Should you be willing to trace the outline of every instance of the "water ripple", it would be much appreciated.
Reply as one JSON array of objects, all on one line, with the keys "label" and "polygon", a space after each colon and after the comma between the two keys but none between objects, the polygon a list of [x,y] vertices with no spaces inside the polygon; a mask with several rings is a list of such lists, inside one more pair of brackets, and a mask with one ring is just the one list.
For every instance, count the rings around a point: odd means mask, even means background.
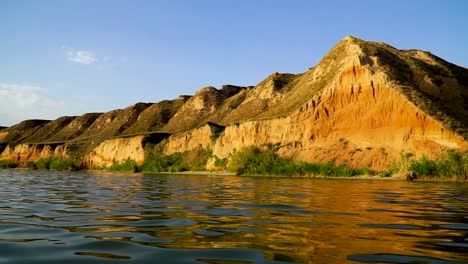
[{"label": "water ripple", "polygon": [[0,263],[161,263],[344,263],[349,262],[378,263],[467,263],[468,233],[468,190],[464,184],[429,183],[425,184],[391,181],[354,181],[311,179],[177,175],[136,175],[120,173],[34,171],[25,170],[0,170]]}]

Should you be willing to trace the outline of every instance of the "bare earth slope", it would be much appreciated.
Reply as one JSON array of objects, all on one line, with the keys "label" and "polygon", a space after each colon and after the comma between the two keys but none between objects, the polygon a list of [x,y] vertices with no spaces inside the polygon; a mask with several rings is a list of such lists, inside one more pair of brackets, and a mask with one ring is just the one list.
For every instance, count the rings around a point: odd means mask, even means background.
[{"label": "bare earth slope", "polygon": [[[167,154],[208,147],[220,158],[228,157],[233,149],[251,145],[260,146],[272,144],[279,146],[279,154],[298,160],[313,161],[323,161],[334,159],[352,166],[367,166],[377,170],[387,168],[401,152],[410,152],[417,155],[437,156],[449,149],[468,150],[468,70],[445,61],[428,52],[417,50],[399,50],[384,43],[365,41],[348,35],[327,53],[318,65],[300,74],[273,73],[254,87],[223,86],[220,90],[213,87],[207,87],[200,90],[192,97],[181,97],[175,100],[149,104],[140,103],[127,108],[85,118],[67,119],[57,119],[47,126],[45,121],[37,122],[25,121],[12,127],[0,130],[0,142],[8,143],[0,157],[24,162],[24,146],[20,156],[13,147],[20,144],[63,141],[63,147],[67,155],[83,157],[86,162],[98,166],[105,166],[130,158],[142,161],[144,145],[150,132],[161,132],[172,133],[164,150]],[[93,123],[87,121],[74,135],[72,125],[79,119],[93,119]]]}]

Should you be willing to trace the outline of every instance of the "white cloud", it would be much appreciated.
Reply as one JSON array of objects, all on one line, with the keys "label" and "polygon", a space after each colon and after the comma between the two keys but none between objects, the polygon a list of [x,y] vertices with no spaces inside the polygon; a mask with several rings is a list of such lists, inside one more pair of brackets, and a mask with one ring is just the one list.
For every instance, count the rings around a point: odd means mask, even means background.
[{"label": "white cloud", "polygon": [[78,51],[72,50],[68,50],[66,53],[67,56],[67,60],[75,63],[88,65],[97,62],[97,58],[94,54],[93,52],[84,50],[76,50]]},{"label": "white cloud", "polygon": [[65,108],[65,105],[63,101],[55,100],[49,97],[47,89],[37,86],[14,84],[8,84],[0,83],[0,125],[12,125],[27,119],[53,119],[61,116]]}]

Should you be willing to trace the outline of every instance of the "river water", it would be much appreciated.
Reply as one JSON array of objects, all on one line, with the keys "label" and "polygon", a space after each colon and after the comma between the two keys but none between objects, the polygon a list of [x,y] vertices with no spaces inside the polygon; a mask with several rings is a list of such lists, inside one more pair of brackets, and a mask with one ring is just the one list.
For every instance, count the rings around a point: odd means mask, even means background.
[{"label": "river water", "polygon": [[15,170],[0,170],[0,263],[209,263],[218,264],[251,263],[468,263],[468,183],[433,183],[377,180],[355,180],[183,175],[141,175],[88,172],[66,172]]}]

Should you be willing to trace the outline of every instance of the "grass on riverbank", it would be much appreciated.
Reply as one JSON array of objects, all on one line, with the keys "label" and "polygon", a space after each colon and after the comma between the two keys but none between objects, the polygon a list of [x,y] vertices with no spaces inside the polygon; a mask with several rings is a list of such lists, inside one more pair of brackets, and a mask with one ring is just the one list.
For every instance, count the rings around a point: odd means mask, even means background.
[{"label": "grass on riverbank", "polygon": [[27,167],[32,169],[36,169],[61,170],[77,170],[80,168],[73,161],[68,159],[57,157],[49,157],[47,158],[42,158],[38,160],[35,162],[29,162],[27,163]]},{"label": "grass on riverbank", "polygon": [[199,148],[191,151],[183,152],[179,152],[169,155],[163,153],[164,146],[167,142],[163,141],[155,145],[149,145],[145,147],[145,160],[140,169],[145,172],[170,172],[195,171],[205,171],[208,159],[212,157],[212,151],[209,149],[205,149]]},{"label": "grass on riverbank", "polygon": [[140,170],[137,165],[137,164],[134,160],[128,159],[123,162],[114,164],[109,167],[106,168],[107,170],[112,171],[117,171],[136,172],[140,172]]},{"label": "grass on riverbank", "polygon": [[[363,175],[378,175],[382,177],[386,177],[397,174],[402,175],[411,170],[418,179],[437,180],[468,180],[468,152],[461,153],[453,151],[447,152],[446,156],[439,159],[433,159],[423,156],[416,158],[412,153],[402,153],[399,158],[395,160],[392,167],[385,171],[381,172],[372,171],[368,168],[351,168],[344,164],[336,164],[335,160],[317,163],[297,162],[277,155],[277,147],[271,146],[263,149],[252,146],[233,151],[230,157],[225,159],[220,159],[214,155],[210,149],[196,149],[191,151],[167,155],[163,153],[165,141],[158,144],[148,145],[145,149],[145,161],[140,166],[133,160],[129,159],[106,168],[100,168],[112,171],[145,172],[172,172],[195,171],[205,171],[210,158],[217,170],[227,170],[240,175],[272,175],[295,176],[313,175],[345,177]],[[71,160],[57,157],[41,158],[34,162],[28,162],[25,167],[32,169],[71,170],[83,169],[78,164]],[[18,164],[7,160],[0,160],[0,168],[14,168],[19,166]]]},{"label": "grass on riverbank", "polygon": [[323,163],[318,163],[296,162],[289,159],[283,158],[278,155],[274,147],[270,147],[264,150],[252,146],[250,147],[246,147],[234,152],[228,165],[228,170],[235,172],[240,175],[245,174],[285,175],[294,176],[311,175],[334,176],[345,176],[368,175],[374,174],[370,169],[366,168],[357,169],[351,168],[343,164],[336,165],[334,160]]},{"label": "grass on riverbank", "polygon": [[[34,162],[30,160],[24,167],[31,169],[55,170],[78,170],[79,168],[73,161],[68,159],[55,157],[50,157],[46,158],[42,158]],[[0,160],[0,168],[15,168],[20,167],[18,163],[13,162],[6,160]]]},{"label": "grass on riverbank", "polygon": [[441,179],[454,178],[457,180],[468,180],[468,152],[463,153],[459,153],[452,151],[447,153],[446,157],[436,160],[430,159],[424,155],[418,159],[411,160],[409,167],[409,171],[413,171],[415,175],[419,178],[426,179]]},{"label": "grass on riverbank", "polygon": [[417,158],[411,153],[401,153],[399,158],[395,160],[392,167],[385,171],[380,173],[381,176],[389,176],[393,174],[403,174],[407,172],[411,172],[415,175],[417,179],[438,180],[468,180],[468,152],[463,152],[463,153],[452,151],[448,151],[445,156],[438,159],[431,159],[424,155],[418,158]]},{"label": "grass on riverbank", "polygon": [[18,163],[12,162],[8,160],[0,160],[0,168],[5,169],[10,168],[14,168],[18,167]]}]

